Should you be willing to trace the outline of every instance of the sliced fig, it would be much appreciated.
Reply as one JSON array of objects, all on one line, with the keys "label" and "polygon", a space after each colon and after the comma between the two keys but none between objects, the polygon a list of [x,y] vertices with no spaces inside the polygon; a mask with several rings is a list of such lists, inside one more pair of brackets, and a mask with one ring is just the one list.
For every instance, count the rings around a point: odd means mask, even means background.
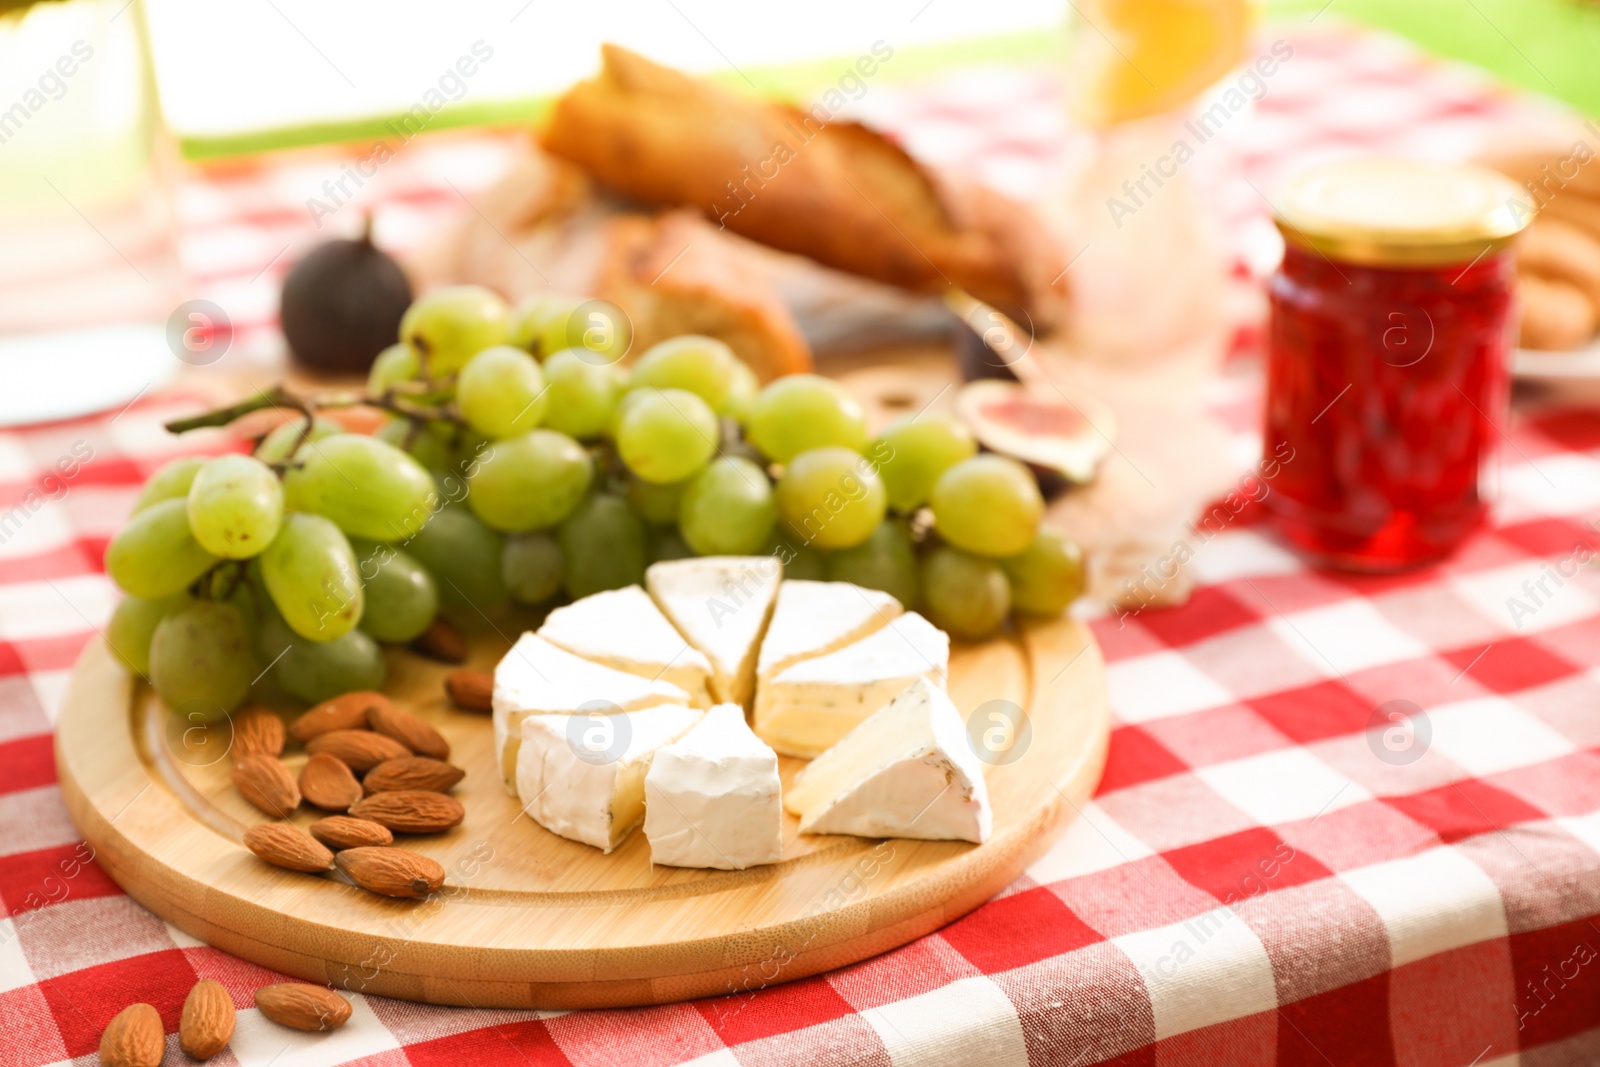
[{"label": "sliced fig", "polygon": [[990,379],[972,381],[961,388],[956,401],[957,412],[985,448],[1029,464],[1039,473],[1082,485],[1092,480],[1099,465],[1111,449],[1116,432],[1114,415],[1103,403],[1089,396],[1069,396],[1047,387],[1029,387],[1017,382]]}]

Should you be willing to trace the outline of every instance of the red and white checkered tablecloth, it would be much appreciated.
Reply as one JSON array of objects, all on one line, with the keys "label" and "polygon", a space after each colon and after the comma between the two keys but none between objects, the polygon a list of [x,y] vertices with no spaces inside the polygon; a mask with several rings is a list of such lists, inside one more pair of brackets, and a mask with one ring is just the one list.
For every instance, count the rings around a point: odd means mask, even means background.
[{"label": "red and white checkered tablecloth", "polygon": [[[1445,566],[1398,578],[1358,578],[1312,571],[1263,535],[1250,512],[1196,548],[1197,591],[1184,608],[1092,621],[1107,656],[1116,726],[1103,785],[1061,842],[998,898],[939,933],[865,963],[752,995],[641,1010],[563,1013],[446,1009],[356,995],[353,1020],[335,1035],[296,1035],[260,1018],[251,991],[276,976],[197,942],[132,903],[86,856],[56,788],[49,729],[71,663],[115,601],[99,560],[144,476],[175,450],[158,425],[197,399],[169,391],[115,415],[0,436],[0,1066],[91,1061],[104,1023],[133,1000],[153,1002],[172,1033],[186,992],[199,976],[220,979],[242,1010],[232,1048],[215,1062],[253,1065],[836,1064],[1271,1064],[1562,1065],[1600,1062],[1600,580],[1584,561],[1600,543],[1600,418],[1580,411],[1521,410],[1508,429],[1496,522]],[[1329,29],[1290,37],[1296,53],[1240,135],[1231,161],[1261,187],[1294,161],[1369,147],[1460,157],[1507,127],[1545,121],[1549,111],[1380,37]],[[974,161],[994,182],[1022,192],[1046,176],[1064,139],[1049,76],[994,71],[872,96],[873,113],[929,158]],[[298,205],[322,176],[264,162],[193,178],[184,188],[185,254],[204,294],[232,309],[244,340],[270,336],[271,257],[314,231]],[[506,142],[486,138],[416,145],[373,193],[382,219],[397,236],[448,210],[487,182]],[[1259,387],[1235,378],[1216,394],[1246,463],[1255,446]],[[1219,188],[1244,242],[1263,215],[1248,187]],[[1383,716],[1397,700],[1426,710],[1410,738]],[[51,475],[62,456],[80,460],[70,478]]]}]

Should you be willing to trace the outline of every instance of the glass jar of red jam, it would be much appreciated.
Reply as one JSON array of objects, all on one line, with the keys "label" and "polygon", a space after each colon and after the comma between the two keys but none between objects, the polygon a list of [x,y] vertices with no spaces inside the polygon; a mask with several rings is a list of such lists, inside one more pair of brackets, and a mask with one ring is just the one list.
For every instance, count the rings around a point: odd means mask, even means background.
[{"label": "glass jar of red jam", "polygon": [[1275,201],[1276,223],[1287,244],[1282,265],[1270,283],[1269,346],[1263,472],[1273,471],[1264,505],[1286,541],[1321,564],[1376,573],[1406,569],[1442,559],[1484,520],[1507,395],[1507,361],[1514,319],[1511,240],[1522,227],[1520,187],[1484,168],[1362,159],[1323,166],[1293,179]]}]

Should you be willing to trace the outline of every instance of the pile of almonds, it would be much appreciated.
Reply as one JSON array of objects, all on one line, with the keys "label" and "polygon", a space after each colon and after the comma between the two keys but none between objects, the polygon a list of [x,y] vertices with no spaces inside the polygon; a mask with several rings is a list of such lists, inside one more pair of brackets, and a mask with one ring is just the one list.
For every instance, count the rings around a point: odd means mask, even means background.
[{"label": "pile of almonds", "polygon": [[[252,826],[243,837],[246,847],[264,861],[289,870],[320,874],[337,868],[359,886],[388,897],[422,898],[442,887],[445,871],[435,860],[392,845],[395,833],[419,835],[445,832],[462,822],[465,809],[448,793],[464,776],[462,769],[448,763],[449,744],[431,725],[376,691],[358,691],[330,699],[306,711],[285,730],[282,719],[268,708],[250,707],[234,717],[232,782],[243,798],[273,819],[287,820],[304,802],[329,814],[310,825],[308,834],[285,821]],[[289,738],[302,744],[309,757],[296,778],[280,757]]]},{"label": "pile of almonds", "polygon": [[[262,1015],[279,1025],[306,1032],[334,1031],[351,1017],[351,1003],[329,988],[293,982],[268,985],[255,991],[255,1005]],[[179,1045],[193,1060],[208,1060],[224,1049],[235,1032],[235,1007],[226,989],[216,980],[207,979],[197,982],[185,1000],[179,1024]],[[102,1067],[157,1067],[162,1062],[166,1034],[158,1010],[148,1003],[135,1003],[115,1015],[103,1033],[98,1051]]]}]

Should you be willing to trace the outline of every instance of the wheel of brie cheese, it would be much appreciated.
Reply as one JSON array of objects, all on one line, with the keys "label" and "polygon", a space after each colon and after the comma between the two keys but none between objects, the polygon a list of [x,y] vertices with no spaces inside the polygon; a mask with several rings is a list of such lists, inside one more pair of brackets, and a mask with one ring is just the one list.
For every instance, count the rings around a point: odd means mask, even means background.
[{"label": "wheel of brie cheese", "polygon": [[[784,810],[799,819],[799,832],[983,842],[991,826],[988,792],[959,714],[946,693],[949,636],[887,594],[843,582],[784,580],[778,559],[763,556],[695,558],[656,563],[637,586],[594,594],[551,612],[538,632],[523,634],[495,669],[492,713],[502,780],[536,822],[554,833],[610,852],[641,822],[657,864],[737,870],[781,860]],[[778,754],[812,760],[783,795]]]}]

